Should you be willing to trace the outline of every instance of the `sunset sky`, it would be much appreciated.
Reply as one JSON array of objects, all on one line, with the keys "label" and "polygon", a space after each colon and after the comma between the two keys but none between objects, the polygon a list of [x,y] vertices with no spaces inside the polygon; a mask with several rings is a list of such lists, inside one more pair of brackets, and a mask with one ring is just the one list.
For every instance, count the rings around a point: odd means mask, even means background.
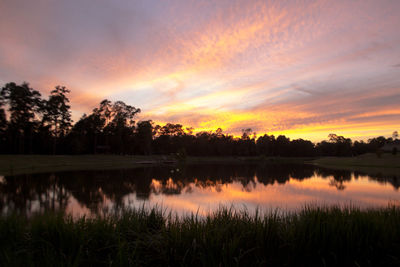
[{"label": "sunset sky", "polygon": [[379,135],[390,136],[393,131],[400,130],[400,0],[376,0],[257,1],[243,0],[194,1],[72,0],[0,0],[0,87],[9,82],[27,82],[45,96],[57,85],[64,85],[72,91],[70,96],[74,120],[91,111],[103,99],[120,100],[143,110],[138,119],[151,119],[157,123],[172,122],[194,127],[198,130],[214,130],[220,126],[226,133],[240,135],[241,129],[250,128],[258,134],[284,134],[291,138],[302,138],[318,141],[326,138],[330,132],[356,139],[365,139]]}]

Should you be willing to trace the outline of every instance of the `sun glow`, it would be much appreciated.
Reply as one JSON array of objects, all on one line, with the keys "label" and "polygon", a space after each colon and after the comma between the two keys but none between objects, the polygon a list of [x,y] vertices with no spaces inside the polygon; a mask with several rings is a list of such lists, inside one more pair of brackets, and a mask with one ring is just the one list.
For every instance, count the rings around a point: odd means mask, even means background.
[{"label": "sun glow", "polygon": [[332,3],[320,0],[316,1],[285,3],[281,1],[221,1],[217,4],[209,2],[172,1],[167,4],[150,0],[141,5],[131,1],[121,1],[117,6],[101,2],[96,7],[83,3],[50,3],[46,5],[25,1],[24,8],[10,1],[0,4],[0,33],[3,38],[0,44],[0,83],[29,81],[33,87],[46,94],[58,83],[71,89],[71,103],[75,122],[84,113],[90,112],[102,99],[121,100],[142,110],[139,120],[151,119],[157,123],[177,123],[193,127],[198,131],[209,131],[219,128],[236,136],[241,134],[241,129],[250,128],[258,134],[285,134],[292,138],[323,140],[330,132],[362,139],[379,135],[389,136],[400,125],[400,89],[399,67],[400,41],[398,34],[399,17],[396,12],[400,7],[398,2],[384,2],[336,1]]}]

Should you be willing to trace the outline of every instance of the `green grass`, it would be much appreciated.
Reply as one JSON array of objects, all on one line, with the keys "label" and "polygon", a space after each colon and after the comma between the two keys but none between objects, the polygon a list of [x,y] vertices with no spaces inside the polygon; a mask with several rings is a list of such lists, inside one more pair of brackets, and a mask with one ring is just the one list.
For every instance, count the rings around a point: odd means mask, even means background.
[{"label": "green grass", "polygon": [[358,171],[367,173],[384,175],[395,176],[400,176],[400,154],[394,155],[388,153],[382,154],[380,158],[377,157],[377,155],[370,153],[354,157],[326,157],[317,159],[309,162],[311,163],[320,166],[339,169],[346,170]]},{"label": "green grass", "polygon": [[15,215],[11,215],[0,218],[0,266],[170,266],[398,266],[400,262],[400,208],[393,206],[381,209],[361,210],[354,207],[341,208],[311,206],[296,213],[284,214],[278,212],[250,215],[244,211],[224,208],[204,218],[199,218],[195,214],[181,218],[177,218],[158,209],[148,210],[127,210],[121,213],[92,218],[84,218],[76,219],[58,214],[36,215],[29,219]]}]

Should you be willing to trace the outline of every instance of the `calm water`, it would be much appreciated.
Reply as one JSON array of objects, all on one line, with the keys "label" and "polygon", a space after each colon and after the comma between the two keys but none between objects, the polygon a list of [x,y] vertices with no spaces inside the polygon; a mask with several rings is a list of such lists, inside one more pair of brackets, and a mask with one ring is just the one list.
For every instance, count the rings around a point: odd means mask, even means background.
[{"label": "calm water", "polygon": [[307,165],[276,164],[260,165],[245,164],[239,165],[190,165],[180,169],[172,166],[160,167],[152,167],[124,170],[84,171],[63,172],[10,176],[0,176],[0,213],[16,212],[29,215],[35,212],[45,212],[51,210],[58,210],[78,216],[94,214],[125,207],[136,207],[157,205],[179,214],[194,212],[202,214],[215,210],[221,205],[233,205],[237,208],[245,207],[250,211],[259,208],[263,210],[279,208],[287,210],[297,210],[307,203],[356,205],[362,207],[386,206],[390,202],[400,202],[400,177],[379,177],[355,172],[333,170]]}]

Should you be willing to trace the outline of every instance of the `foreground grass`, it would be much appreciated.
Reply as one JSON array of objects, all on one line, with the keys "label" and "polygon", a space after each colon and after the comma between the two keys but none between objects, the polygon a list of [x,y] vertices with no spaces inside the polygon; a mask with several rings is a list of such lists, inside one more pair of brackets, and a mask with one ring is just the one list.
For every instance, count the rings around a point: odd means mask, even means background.
[{"label": "foreground grass", "polygon": [[[13,175],[35,173],[80,170],[101,170],[112,169],[133,168],[148,165],[155,165],[162,164],[163,161],[175,161],[175,156],[163,156],[159,155],[145,156],[99,155],[12,155],[0,155],[0,175]],[[188,157],[186,163],[190,164],[213,163],[233,163],[256,162],[295,163],[302,163],[306,160],[310,160],[310,158],[282,158],[278,157],[274,158],[246,157]]]},{"label": "foreground grass", "polygon": [[388,208],[362,211],[356,208],[320,207],[308,207],[297,213],[282,215],[275,213],[250,215],[245,212],[237,212],[231,209],[222,209],[215,213],[201,219],[194,215],[178,219],[164,214],[159,209],[125,211],[118,215],[76,219],[55,214],[39,215],[29,219],[17,216],[8,216],[0,218],[0,266],[119,266],[123,265],[140,266],[244,266],[396,266],[400,265],[400,208],[392,206]]},{"label": "foreground grass", "polygon": [[311,163],[319,166],[338,169],[347,170],[358,171],[367,173],[393,176],[400,176],[400,155],[394,155],[387,153],[383,154],[379,159],[375,154],[370,153],[362,155],[355,157],[327,157],[321,158],[311,161]]}]

